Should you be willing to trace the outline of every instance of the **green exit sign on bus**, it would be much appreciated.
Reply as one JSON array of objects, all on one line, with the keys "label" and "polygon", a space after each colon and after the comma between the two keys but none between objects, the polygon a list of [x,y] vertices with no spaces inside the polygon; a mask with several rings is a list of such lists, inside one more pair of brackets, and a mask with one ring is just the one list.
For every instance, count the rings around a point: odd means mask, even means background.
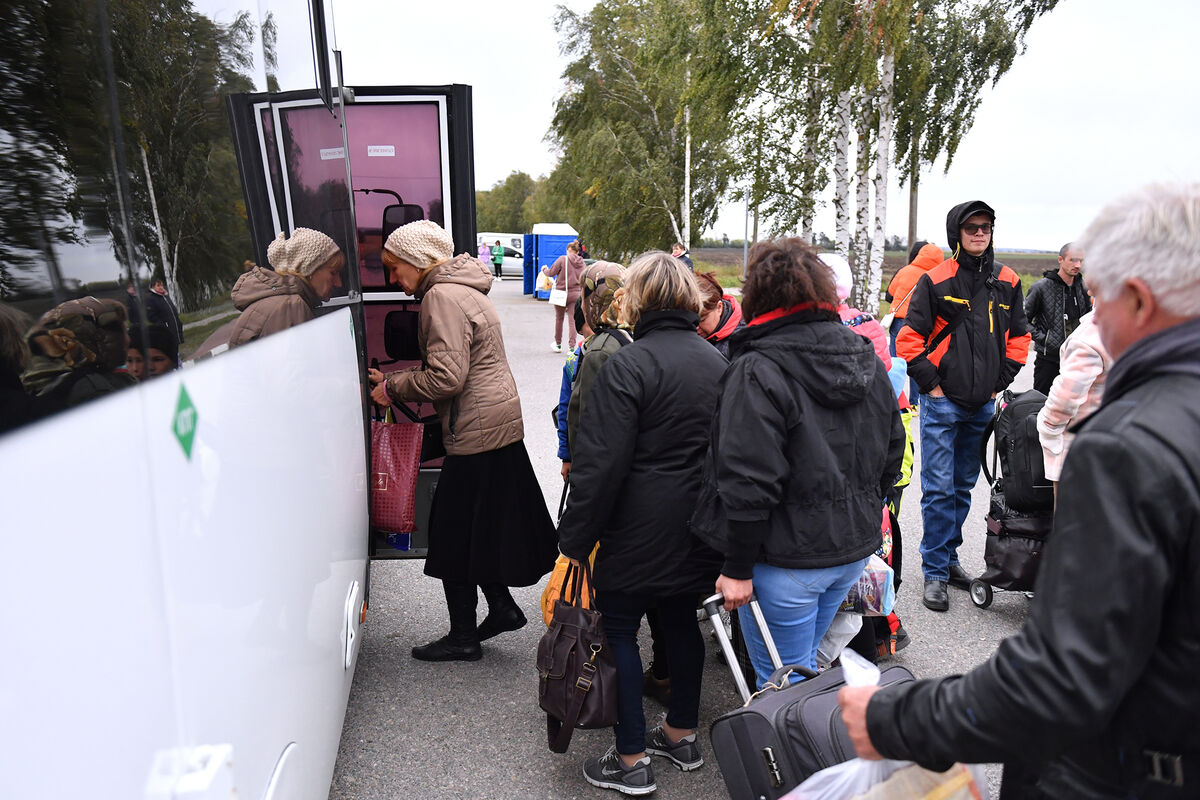
[{"label": "green exit sign on bus", "polygon": [[190,460],[198,419],[198,414],[185,387],[181,384],[179,397],[173,421],[173,432],[189,461]]}]

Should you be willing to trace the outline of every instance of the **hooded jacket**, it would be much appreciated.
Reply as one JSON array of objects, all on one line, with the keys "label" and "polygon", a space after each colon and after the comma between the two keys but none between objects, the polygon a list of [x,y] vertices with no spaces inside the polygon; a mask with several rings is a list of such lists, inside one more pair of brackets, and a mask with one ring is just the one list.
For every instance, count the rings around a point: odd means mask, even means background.
[{"label": "hooded jacket", "polygon": [[559,528],[560,551],[570,558],[585,559],[599,541],[594,573],[596,589],[667,596],[689,592],[711,592],[721,557],[693,538],[688,525],[700,488],[700,472],[725,359],[697,335],[698,314],[679,309],[643,313],[634,330],[635,341],[612,354],[599,372],[584,409],[572,448],[571,497]]},{"label": "hooded jacket", "polygon": [[442,423],[444,446],[448,455],[466,455],[496,450],[524,439],[521,405],[506,357],[499,316],[487,295],[492,285],[492,271],[482,261],[468,254],[463,254],[428,269],[415,295],[421,302],[418,326],[418,340],[423,359],[422,366],[389,374],[386,381],[388,394],[398,402],[423,401],[432,403]]},{"label": "hooded jacket", "polygon": [[925,244],[911,263],[898,270],[886,290],[885,297],[892,305],[891,311],[895,319],[902,319],[906,316],[912,292],[920,278],[945,260],[943,251],[936,244]]},{"label": "hooded jacket", "polygon": [[1081,318],[1090,311],[1092,306],[1082,275],[1077,275],[1071,285],[1067,285],[1059,274],[1058,269],[1044,271],[1043,278],[1032,285],[1024,303],[1024,309],[1031,331],[1033,343],[1039,355],[1057,359],[1062,345],[1078,325]]},{"label": "hooded jacket", "polygon": [[[1200,731],[1191,712],[1200,707],[1200,685],[1195,678],[1195,665],[1200,659],[1200,618],[1195,605],[1200,593],[1200,403],[1200,317],[1137,341],[1114,363],[1100,409],[1074,429],[1077,434],[1062,473],[1053,530],[1043,554],[1029,617],[1018,633],[1002,642],[991,658],[968,674],[887,687],[873,696],[866,712],[871,741],[885,758],[910,759],[938,771],[955,762],[1021,762],[1035,766],[1043,796],[1068,798],[1194,798],[1200,783]],[[1149,779],[1154,766],[1146,751],[1179,756],[1184,786],[1174,787]],[[1174,778],[1173,759],[1158,762],[1163,775]]]},{"label": "hooded jacket", "polygon": [[567,290],[570,306],[579,297],[582,291],[581,279],[587,264],[580,255],[569,251],[556,259],[546,273],[548,276],[556,278],[555,289]]},{"label": "hooded jacket", "polygon": [[792,569],[824,568],[848,563],[869,555],[881,545],[880,516],[885,496],[899,475],[905,440],[895,395],[886,372],[871,343],[826,312],[800,311],[761,324],[756,320],[731,337],[732,362],[722,380],[720,400],[707,453],[700,501],[692,523],[698,537],[725,555],[723,574],[733,578],[748,579],[756,562]]},{"label": "hooded jacket", "polygon": [[[924,395],[940,385],[946,396],[961,406],[977,409],[1010,384],[1027,359],[1030,337],[1025,320],[1020,277],[1007,266],[995,265],[992,243],[981,256],[972,256],[960,247],[959,229],[971,215],[982,213],[995,219],[994,211],[980,200],[954,206],[947,216],[947,235],[953,255],[920,278],[910,300],[904,324],[896,337],[896,351],[908,364],[908,373]],[[966,309],[966,318],[928,354],[923,353],[928,342]]]},{"label": "hooded jacket", "polygon": [[715,330],[705,339],[715,346],[722,355],[728,358],[729,354],[729,338],[733,333],[746,325],[738,298],[731,295],[723,295],[721,299],[722,312]]},{"label": "hooded jacket", "polygon": [[322,302],[309,283],[296,275],[278,273],[272,270],[256,266],[239,278],[231,293],[235,307],[242,312],[231,329],[229,347],[235,347],[311,320],[315,317],[314,311]]}]

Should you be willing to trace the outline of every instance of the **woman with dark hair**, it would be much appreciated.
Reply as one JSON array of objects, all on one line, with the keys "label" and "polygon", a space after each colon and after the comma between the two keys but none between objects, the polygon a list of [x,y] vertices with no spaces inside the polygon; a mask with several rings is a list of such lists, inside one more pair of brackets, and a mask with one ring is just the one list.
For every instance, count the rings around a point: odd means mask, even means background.
[{"label": "woman with dark hair", "polygon": [[[696,619],[697,597],[712,586],[721,559],[691,535],[687,525],[699,490],[699,473],[725,360],[696,336],[700,296],[687,266],[664,252],[641,255],[626,272],[620,307],[635,341],[611,354],[590,390],[573,444],[572,495],[559,529],[560,550],[569,558],[582,562],[599,542],[594,571],[596,601],[617,666],[618,719],[615,746],[602,756],[585,761],[584,778],[594,785],[630,794],[647,794],[657,788],[648,753],[663,756],[685,771],[704,764],[696,739],[704,644]],[[671,695],[664,724],[647,733],[642,704],[643,674],[636,636],[642,616],[657,607],[669,668]]]},{"label": "woman with dark hair", "polygon": [[727,359],[729,355],[729,337],[737,330],[745,326],[745,322],[740,304],[734,296],[725,293],[713,272],[694,274],[702,298],[702,305],[698,333],[717,348]]},{"label": "woman with dark hair", "polygon": [[[730,342],[732,362],[725,375],[705,465],[701,499],[691,527],[726,557],[716,587],[730,610],[743,606],[755,591],[783,661],[816,668],[816,648],[848,590],[881,542],[880,521],[884,500],[899,471],[905,437],[891,383],[870,343],[841,324],[834,278],[812,248],[797,237],[758,243],[751,252],[742,305],[749,322]],[[743,608],[740,621],[761,686],[774,669],[756,625]]]}]

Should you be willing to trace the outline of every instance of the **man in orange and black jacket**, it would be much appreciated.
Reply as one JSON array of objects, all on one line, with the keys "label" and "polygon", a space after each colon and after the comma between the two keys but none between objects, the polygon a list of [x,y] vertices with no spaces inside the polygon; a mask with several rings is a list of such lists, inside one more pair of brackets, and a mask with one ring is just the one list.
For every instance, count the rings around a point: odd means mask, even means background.
[{"label": "man in orange and black jacket", "polygon": [[946,611],[949,606],[947,584],[967,590],[971,579],[958,562],[957,550],[980,467],[979,444],[988,421],[993,415],[995,394],[1008,386],[1025,363],[1031,339],[1024,313],[1020,277],[1009,267],[995,263],[992,243],[993,209],[981,200],[956,205],[947,215],[947,234],[952,256],[921,277],[911,298],[904,324],[896,339],[897,354],[908,362],[908,374],[919,385],[923,532],[921,550],[925,583],[923,602],[931,610]]}]

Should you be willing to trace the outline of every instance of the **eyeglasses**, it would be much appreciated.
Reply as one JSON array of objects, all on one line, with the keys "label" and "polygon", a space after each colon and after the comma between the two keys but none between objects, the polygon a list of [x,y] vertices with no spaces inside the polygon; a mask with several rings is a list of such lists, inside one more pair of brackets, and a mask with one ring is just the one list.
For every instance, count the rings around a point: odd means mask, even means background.
[{"label": "eyeglasses", "polygon": [[969,235],[973,235],[978,232],[989,234],[992,232],[992,223],[983,223],[981,224],[963,224],[961,229]]}]

